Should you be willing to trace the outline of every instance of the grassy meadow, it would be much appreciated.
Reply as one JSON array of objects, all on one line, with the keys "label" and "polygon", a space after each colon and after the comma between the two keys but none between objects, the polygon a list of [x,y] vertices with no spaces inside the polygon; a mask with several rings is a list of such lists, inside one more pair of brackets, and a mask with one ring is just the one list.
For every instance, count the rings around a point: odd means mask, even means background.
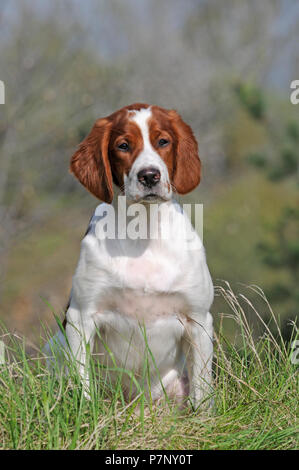
[{"label": "grassy meadow", "polygon": [[[159,449],[233,449],[274,449],[294,449],[298,447],[298,369],[292,358],[292,350],[282,340],[279,325],[262,291],[253,286],[246,288],[260,298],[269,312],[274,329],[264,322],[255,307],[242,292],[236,294],[227,282],[215,290],[226,306],[220,317],[220,323],[215,334],[214,377],[214,387],[210,394],[214,404],[210,410],[193,410],[189,404],[185,409],[180,409],[165,396],[161,403],[155,404],[146,399],[141,386],[136,398],[129,403],[125,401],[120,386],[111,387],[109,383],[109,371],[95,368],[95,361],[90,360],[91,390],[91,400],[84,397],[78,374],[70,361],[69,366],[70,371],[68,378],[56,368],[56,373],[50,373],[45,366],[44,353],[36,347],[27,355],[22,337],[3,332],[0,338],[6,343],[5,362],[1,365],[0,386],[0,449]],[[259,338],[255,338],[245,311],[251,309],[264,332]],[[235,341],[228,340],[222,330],[227,321],[235,325]],[[293,327],[293,340],[297,332]],[[120,375],[128,372],[120,370]],[[46,332],[40,342],[45,340]]]}]

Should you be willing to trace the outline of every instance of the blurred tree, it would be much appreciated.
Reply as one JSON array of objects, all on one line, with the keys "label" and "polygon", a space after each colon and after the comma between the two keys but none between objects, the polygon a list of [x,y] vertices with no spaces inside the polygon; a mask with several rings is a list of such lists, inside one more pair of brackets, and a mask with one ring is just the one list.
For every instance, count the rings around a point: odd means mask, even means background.
[{"label": "blurred tree", "polygon": [[[225,144],[227,137],[226,129],[237,108],[232,100],[230,83],[245,76],[265,86],[278,77],[275,85],[281,86],[286,73],[294,76],[293,69],[298,63],[299,2],[279,0],[245,0],[241,2],[237,0],[185,0],[127,0],[88,0],[84,2],[64,0],[25,0],[0,0],[0,78],[6,85],[6,105],[0,108],[0,289],[7,258],[12,254],[8,269],[16,256],[15,274],[7,273],[3,300],[11,279],[14,284],[15,277],[25,269],[19,265],[18,246],[25,246],[29,235],[47,226],[46,222],[60,214],[66,212],[66,207],[82,202],[85,207],[96,203],[67,172],[69,158],[75,147],[89,130],[94,119],[103,116],[128,103],[143,101],[177,109],[190,124],[198,137],[205,174],[199,191],[189,196],[194,200],[207,196],[211,200],[216,193],[217,182],[230,172]],[[50,285],[46,254],[37,251],[40,262],[40,276],[47,292],[53,289]],[[242,123],[234,129],[245,148],[249,143],[242,138],[249,131]],[[24,292],[34,290],[33,297],[39,295],[36,280],[27,283],[22,280],[19,285],[24,285]],[[224,274],[239,276],[238,272],[231,270],[231,258],[223,258]],[[257,117],[263,115],[263,110],[256,96],[251,105]],[[219,223],[215,222],[215,238],[219,246]],[[237,248],[243,256],[245,243],[243,238]],[[11,313],[14,308],[3,304],[2,311]],[[60,269],[54,261],[54,279]],[[22,237],[15,250],[10,248]],[[28,253],[24,256],[26,264],[30,260]],[[228,184],[234,186],[236,180],[230,179]],[[214,253],[214,260],[220,256]]]},{"label": "blurred tree", "polygon": [[[281,121],[279,124],[282,131],[278,131],[268,116],[269,112],[265,97],[262,91],[253,85],[246,83],[240,83],[235,86],[235,91],[241,104],[245,108],[252,118],[260,122],[267,131],[271,145],[271,159],[267,150],[248,155],[248,159],[250,163],[265,172],[267,178],[275,182],[280,182],[287,179],[293,182],[299,191],[299,122],[291,119],[282,126]],[[289,282],[275,284],[267,293],[270,301],[286,304],[288,318],[297,318],[299,311],[299,207],[297,198],[297,204],[292,206],[286,206],[282,211],[273,230],[274,242],[263,241],[257,246],[263,262],[272,269],[283,269],[287,271]]]},{"label": "blurred tree", "polygon": [[[101,57],[101,50],[96,56],[85,48],[84,31],[76,20],[71,21],[71,16],[66,4],[64,14],[60,5],[61,18],[69,18],[60,24],[57,18],[57,8],[49,9],[46,17],[26,3],[20,4],[11,21],[9,30],[0,41],[0,62],[1,78],[6,86],[6,105],[1,105],[0,126],[0,290],[11,245],[30,230],[34,224],[42,222],[55,205],[59,203],[68,192],[80,190],[68,172],[69,158],[75,147],[89,130],[95,118],[95,112],[97,108],[103,109],[100,114],[112,111],[121,90],[122,71]],[[0,22],[7,22],[0,14]]]}]

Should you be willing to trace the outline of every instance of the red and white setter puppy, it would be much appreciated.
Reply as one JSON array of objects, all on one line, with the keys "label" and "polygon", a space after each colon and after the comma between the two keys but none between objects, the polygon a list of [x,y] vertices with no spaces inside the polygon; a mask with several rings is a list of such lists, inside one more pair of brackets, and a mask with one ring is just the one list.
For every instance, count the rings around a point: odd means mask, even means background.
[{"label": "red and white setter puppy", "polygon": [[[194,407],[198,407],[206,398],[210,391],[213,348],[213,321],[209,310],[213,300],[213,287],[202,243],[197,233],[193,239],[191,250],[185,239],[177,235],[182,228],[192,229],[191,222],[174,197],[175,193],[182,195],[191,191],[199,184],[201,167],[197,144],[191,129],[175,111],[139,103],[122,108],[109,116],[97,120],[90,132],[71,159],[70,170],[90,192],[104,203],[98,206],[82,241],[79,262],[74,276],[70,301],[65,320],[65,330],[70,349],[76,359],[85,389],[88,396],[89,381],[86,366],[87,342],[93,351],[95,337],[100,335],[100,362],[109,368],[123,368],[122,383],[124,393],[131,397],[139,391],[135,384],[143,384],[146,393],[155,401],[165,393],[176,398],[189,397]],[[158,207],[159,215],[151,228],[151,236],[129,237],[125,234],[129,224],[122,210],[132,216],[136,211],[136,204],[141,205],[148,221],[153,204]],[[115,216],[116,236],[109,236],[109,229],[97,237],[97,226],[112,209]],[[150,379],[144,386],[144,362],[147,354]],[[168,222],[169,226],[166,238],[160,235]],[[55,338],[66,344],[65,339],[60,331]],[[124,205],[117,204],[122,197],[126,201]],[[112,380],[120,377],[111,372]]]}]

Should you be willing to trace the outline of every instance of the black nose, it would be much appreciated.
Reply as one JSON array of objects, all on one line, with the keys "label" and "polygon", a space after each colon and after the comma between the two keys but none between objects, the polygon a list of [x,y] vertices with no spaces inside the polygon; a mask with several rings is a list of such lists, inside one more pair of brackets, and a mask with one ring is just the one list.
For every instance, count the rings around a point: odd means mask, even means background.
[{"label": "black nose", "polygon": [[139,182],[145,186],[149,188],[150,188],[157,184],[160,180],[161,175],[159,170],[155,168],[149,167],[151,168],[146,168],[138,172],[137,177]]}]

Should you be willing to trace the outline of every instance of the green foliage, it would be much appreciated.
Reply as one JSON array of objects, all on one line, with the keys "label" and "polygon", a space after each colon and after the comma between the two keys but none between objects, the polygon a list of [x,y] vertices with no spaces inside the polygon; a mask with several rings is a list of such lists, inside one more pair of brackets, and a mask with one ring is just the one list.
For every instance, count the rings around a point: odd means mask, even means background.
[{"label": "green foliage", "polygon": [[266,160],[265,156],[261,153],[253,153],[249,155],[248,158],[249,163],[259,168],[264,168],[266,165]]},{"label": "green foliage", "polygon": [[[271,159],[264,153],[256,153],[249,156],[248,161],[256,167],[263,170],[268,179],[277,183],[287,179],[299,183],[299,121],[291,120],[280,126],[283,130],[282,135],[278,135],[272,125],[268,115],[269,111],[265,104],[265,99],[261,90],[247,84],[242,84],[235,89],[241,104],[253,119],[257,119],[266,130],[272,143]],[[257,244],[257,248],[263,262],[272,269],[286,269],[290,277],[288,285],[280,284],[274,285],[268,293],[270,301],[283,300],[287,301],[292,300],[292,309],[289,313],[299,312],[298,286],[299,282],[299,209],[295,206],[286,206],[282,211],[273,230],[275,234],[275,240],[272,244],[265,240]]]},{"label": "green foliage", "polygon": [[265,114],[265,109],[266,107],[264,97],[261,91],[256,87],[250,84],[246,83],[237,83],[234,88],[235,92],[239,99],[241,104],[246,108],[253,118],[259,120],[263,118]]}]

